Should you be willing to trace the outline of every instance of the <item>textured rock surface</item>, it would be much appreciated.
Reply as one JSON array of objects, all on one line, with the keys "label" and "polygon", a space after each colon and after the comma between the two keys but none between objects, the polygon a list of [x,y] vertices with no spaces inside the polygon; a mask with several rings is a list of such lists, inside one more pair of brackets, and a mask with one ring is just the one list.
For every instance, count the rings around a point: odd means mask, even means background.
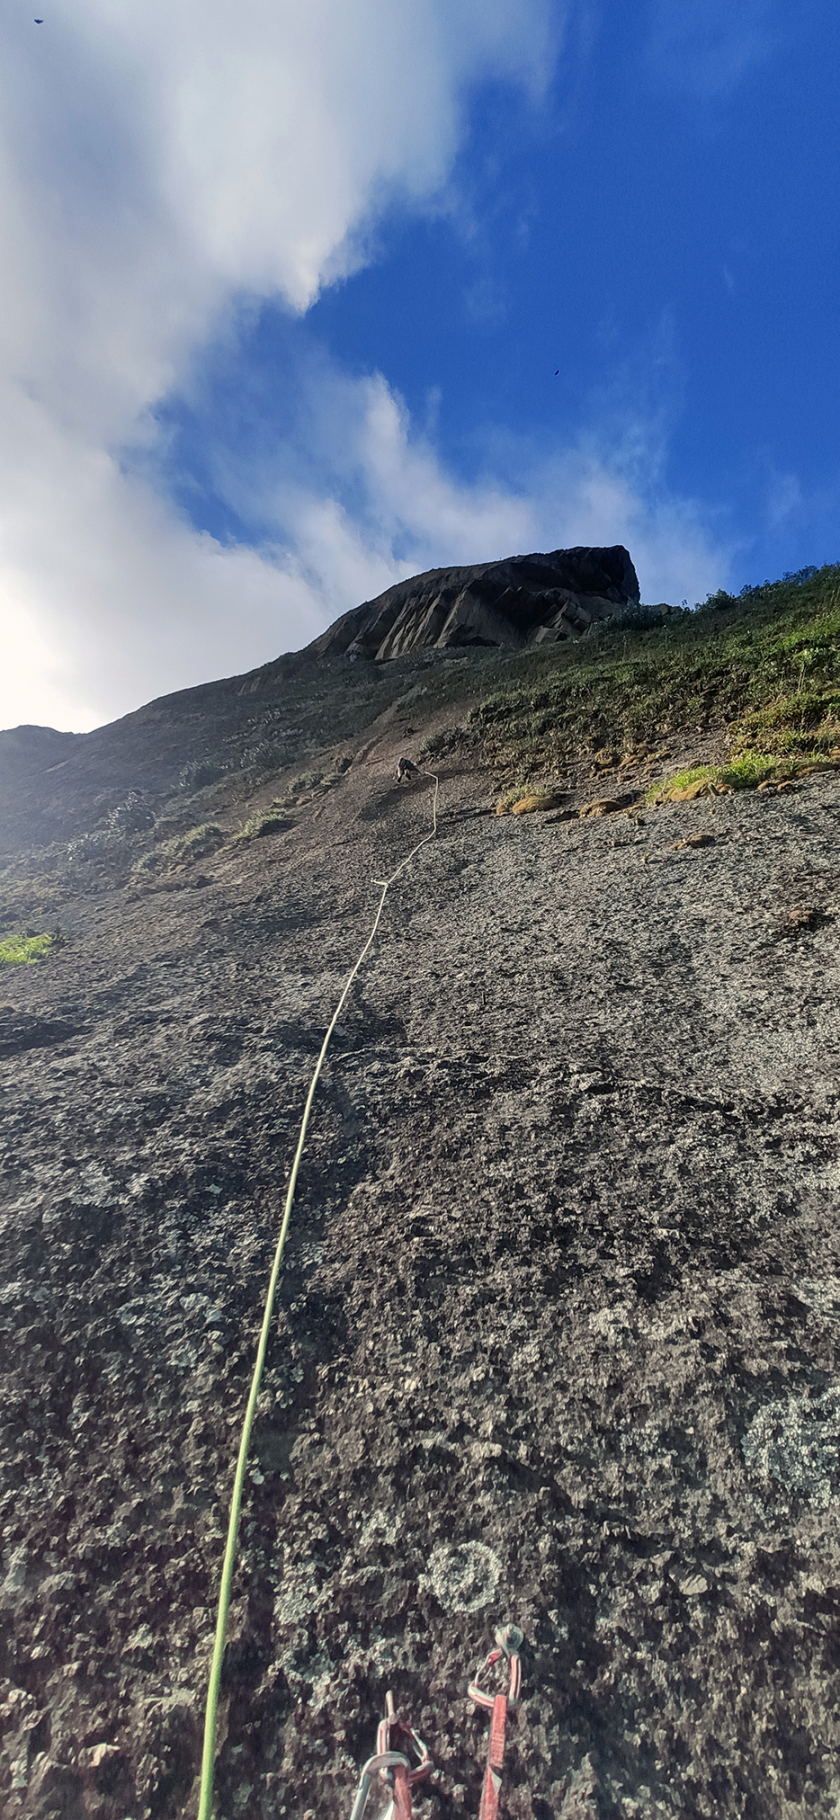
[{"label": "textured rock surface", "polygon": [[[433,1751],[438,1771],[416,1810],[434,1820],[477,1815],[487,1730],[465,1691],[500,1619],[524,1629],[524,1702],[511,1728],[504,1812],[512,1820],[670,1815],[778,1820],[837,1815],[840,1729],[840,1230],[837,1223],[838,782],[818,779],[795,795],[673,804],[641,819],[493,817],[483,779],[453,758],[441,763],[444,823],[396,887],[319,1092],[255,1437],[225,1683],[218,1812],[224,1817],[345,1816],[389,1686]],[[62,907],[68,943],[49,963],[5,975],[0,1031],[3,1123],[0,1660],[0,1786],[6,1815],[152,1820],[191,1813],[227,1498],[271,1253],[303,1098],[324,1025],[367,930],[380,877],[428,827],[428,785],[396,790],[391,736],[366,742],[340,784],[284,833],[210,855],[150,892],[94,887]]]},{"label": "textured rock surface", "polygon": [[551,642],[580,636],[593,623],[639,601],[639,584],[630,556],[622,545],[609,548],[576,548],[512,558],[491,563],[431,571],[395,585],[376,599],[342,616],[307,649],[320,656],[348,653],[386,660],[418,649]]},{"label": "textured rock surface", "polygon": [[406,672],[412,665],[352,666],[344,660],[317,662],[298,652],[251,672],[169,695],[88,734],[60,735],[49,729],[24,727],[0,732],[0,856],[78,836],[105,846],[126,831],[126,820],[170,811],[176,824],[183,822],[184,810],[197,793],[220,780],[247,786],[255,774],[277,771],[366,726],[406,688]]}]

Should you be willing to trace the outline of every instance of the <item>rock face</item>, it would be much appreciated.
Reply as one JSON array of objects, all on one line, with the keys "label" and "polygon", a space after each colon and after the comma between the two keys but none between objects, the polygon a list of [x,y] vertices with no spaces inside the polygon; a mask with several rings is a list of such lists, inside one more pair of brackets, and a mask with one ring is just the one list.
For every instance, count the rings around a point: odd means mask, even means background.
[{"label": "rock face", "polygon": [[[564,822],[490,814],[472,751],[440,760],[441,827],[396,883],[318,1087],[255,1426],[223,1686],[216,1811],[227,1820],[347,1820],[388,1690],[431,1749],[436,1769],[415,1807],[421,1820],[476,1820],[491,1723],[466,1694],[501,1622],[524,1631],[523,1698],[507,1729],[501,1814],[510,1820],[837,1820],[840,1734],[840,1232],[836,1209],[840,1054],[836,776],[812,780],[799,794],[668,803],[636,825],[615,814]],[[429,780],[402,790],[393,778],[404,735],[382,719],[357,740],[341,779],[274,838],[224,846],[147,891],[101,883],[67,895],[59,916],[68,940],[47,964],[6,970],[0,1027],[0,1798],[12,1820],[195,1820],[202,1717],[230,1487],[270,1265],[304,1100],[323,1033],[389,873],[430,828]]]},{"label": "rock face", "polygon": [[[184,797],[213,777],[296,762],[324,745],[322,660],[348,654],[391,659],[436,648],[515,646],[579,637],[591,623],[638,602],[640,588],[628,551],[618,545],[610,549],[575,549],[429,573],[409,579],[343,616],[302,652],[285,654],[249,672],[170,694],[86,735],[30,726],[0,731],[0,856],[75,836],[95,825],[104,837],[109,817],[121,814],[131,797],[156,810],[175,792]],[[340,712],[330,704],[330,734],[341,739],[359,728],[403,687],[394,671],[365,672],[344,678]],[[380,700],[374,709],[370,689],[378,689]]]},{"label": "rock face", "polygon": [[430,571],[393,586],[377,598],[343,615],[306,649],[319,656],[346,654],[388,660],[417,649],[556,642],[581,636],[594,621],[606,618],[639,601],[639,583],[629,553],[622,545],[608,548],[576,548],[509,558],[491,563]]}]

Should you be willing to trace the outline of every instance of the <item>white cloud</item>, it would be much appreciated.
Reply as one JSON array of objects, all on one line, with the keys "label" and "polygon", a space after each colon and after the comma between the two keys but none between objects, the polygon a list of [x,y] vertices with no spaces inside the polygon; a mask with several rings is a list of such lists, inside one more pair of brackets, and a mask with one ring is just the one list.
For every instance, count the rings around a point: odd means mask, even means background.
[{"label": "white cloud", "polygon": [[[275,527],[287,557],[332,617],[406,575],[432,567],[570,545],[624,542],[634,555],[644,600],[696,601],[726,581],[730,568],[724,531],[717,535],[698,505],[670,493],[663,479],[667,450],[662,414],[646,414],[626,400],[621,415],[611,400],[603,412],[603,426],[558,455],[517,440],[493,439],[491,469],[468,486],[447,472],[430,437],[413,425],[406,407],[380,374],[353,380],[328,361],[308,364],[305,407],[300,411],[295,454],[302,473],[311,472],[310,450],[318,450],[319,493],[290,480],[287,448],[280,451],[281,478],[275,484],[272,457],[226,475],[225,496],[237,512],[248,505]],[[323,450],[330,426],[329,459]]]},{"label": "white cloud", "polygon": [[[141,477],[122,472],[116,451],[154,435],[149,412],[186,374],[191,356],[243,295],[279,296],[301,311],[327,282],[361,262],[371,224],[395,199],[419,207],[444,183],[456,149],[464,90],[482,75],[502,76],[537,93],[548,74],[561,11],[546,0],[326,0],[172,1],[53,0],[42,27],[21,9],[5,16],[0,85],[0,255],[5,276],[0,328],[0,599],[6,623],[5,650],[20,652],[17,673],[7,668],[0,723],[49,717],[78,727],[220,668],[243,667],[312,633],[323,607],[300,574],[298,561],[223,549],[191,531]],[[371,556],[349,573],[380,576],[383,558]]]},{"label": "white cloud", "polygon": [[247,668],[280,647],[277,627],[294,625],[303,639],[314,636],[324,621],[321,604],[301,577],[281,571],[251,549],[224,549],[209,536],[196,535],[143,480],[124,474],[108,450],[67,432],[39,402],[18,398],[12,438],[26,474],[23,485],[7,460],[0,470],[0,493],[8,502],[0,583],[5,659],[0,688],[0,720],[4,725],[47,719],[82,730],[153,695]]},{"label": "white cloud", "polygon": [[[454,479],[381,374],[353,379],[317,350],[299,358],[300,420],[285,446],[239,470],[222,450],[220,492],[235,510],[267,527],[264,548],[226,547],[193,529],[152,480],[161,443],[153,406],[169,392],[188,387],[191,365],[209,336],[234,335],[244,299],[271,296],[302,312],[325,282],[359,264],[375,219],[396,200],[420,207],[444,184],[456,147],[464,88],[483,74],[505,75],[537,94],[550,68],[565,10],[545,0],[313,0],[255,0],[245,9],[225,0],[132,6],[121,0],[55,0],[43,27],[11,19],[0,79],[0,243],[6,277],[0,331],[0,591],[5,663],[0,685],[0,726],[32,720],[85,729],[175,688],[248,668],[309,639],[336,614],[417,569],[575,543],[627,542],[647,599],[699,598],[726,578],[726,554],[690,502],[669,499],[663,480],[663,432],[625,402],[621,436],[614,423],[560,455],[488,438],[493,467],[469,485]],[[128,467],[128,447],[150,458]]]}]

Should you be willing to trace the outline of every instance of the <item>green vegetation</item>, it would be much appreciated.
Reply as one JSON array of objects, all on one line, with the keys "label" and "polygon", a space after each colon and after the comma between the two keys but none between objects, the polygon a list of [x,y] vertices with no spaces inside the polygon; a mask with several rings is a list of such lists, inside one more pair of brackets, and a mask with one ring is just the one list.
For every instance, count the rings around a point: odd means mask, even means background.
[{"label": "green vegetation", "polygon": [[438,758],[445,755],[462,741],[462,730],[456,729],[442,729],[430,735],[423,743],[419,749],[417,760],[421,761]]},{"label": "green vegetation", "polygon": [[204,822],[179,835],[155,844],[137,860],[132,868],[133,875],[140,878],[171,870],[208,856],[219,848],[227,838],[223,829],[215,823]]},{"label": "green vegetation", "polygon": [[647,793],[646,800],[650,803],[696,794],[713,793],[755,787],[778,774],[778,762],[770,755],[747,752],[727,763],[689,767],[654,784]]},{"label": "green vegetation", "polygon": [[238,832],[237,837],[240,841],[247,841],[283,831],[290,826],[289,817],[278,804],[272,804],[267,809],[255,812],[246,822]]},{"label": "green vegetation", "polygon": [[301,773],[288,785],[282,797],[275,800],[282,805],[291,808],[310,800],[315,796],[325,793],[340,781],[349,765],[350,760],[342,760],[337,768],[328,771],[308,770]]},{"label": "green vegetation", "polygon": [[204,822],[164,844],[175,863],[183,864],[208,856],[224,844],[226,837],[224,830],[216,823]]},{"label": "green vegetation", "polygon": [[694,613],[673,614],[659,626],[640,627],[617,620],[573,644],[526,658],[528,675],[495,689],[469,717],[469,730],[479,736],[500,780],[558,774],[572,759],[587,756],[602,770],[631,757],[650,756],[652,747],[678,734],[684,740],[718,730],[726,736],[727,762],[713,780],[731,788],[748,787],[774,775],[784,778],[818,764],[840,762],[840,564],[744,590],[739,597],[717,594]]},{"label": "green vegetation", "polygon": [[31,964],[44,959],[56,943],[56,936],[52,934],[30,935],[8,935],[0,940],[0,967],[12,966],[22,964]]},{"label": "green vegetation", "polygon": [[[53,927],[58,923],[65,896],[57,871],[56,852],[64,853],[63,847],[48,854],[43,850],[6,863],[0,870],[0,928],[17,929]],[[50,872],[45,869],[51,861],[54,869]]]},{"label": "green vegetation", "polygon": [[[497,814],[524,812],[543,812],[557,807],[563,799],[563,793],[539,788],[530,787],[520,782],[507,789],[497,804]],[[527,804],[527,811],[523,807]]]},{"label": "green vegetation", "polygon": [[814,771],[830,768],[840,761],[840,751],[832,758],[813,753],[785,759],[772,754],[743,749],[724,763],[690,768],[657,783],[648,791],[646,800],[652,803],[671,799],[680,794],[701,793],[700,786],[705,786],[709,792],[748,789],[772,782],[786,782]]},{"label": "green vegetation", "polygon": [[239,831],[236,838],[246,841],[285,830],[290,824],[290,811],[325,793],[340,781],[350,761],[346,760],[335,769],[324,772],[314,769],[302,772],[288,785],[283,795],[275,798],[268,806],[253,813]]},{"label": "green vegetation", "polygon": [[509,785],[497,804],[497,813],[507,813],[515,802],[522,799],[528,792],[528,786],[525,781],[518,779]]}]

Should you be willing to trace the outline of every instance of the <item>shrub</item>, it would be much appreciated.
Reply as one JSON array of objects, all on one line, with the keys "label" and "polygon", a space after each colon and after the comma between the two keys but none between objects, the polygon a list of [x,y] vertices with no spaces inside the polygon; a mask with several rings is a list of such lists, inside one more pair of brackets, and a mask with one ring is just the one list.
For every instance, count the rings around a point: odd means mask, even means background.
[{"label": "shrub", "polygon": [[430,735],[421,746],[418,755],[419,760],[440,758],[460,744],[467,741],[464,729],[456,728],[442,729]]},{"label": "shrub", "polygon": [[139,877],[160,873],[205,857],[218,849],[227,838],[223,829],[215,823],[203,823],[197,825],[183,834],[159,843],[141,856],[135,863],[132,870],[134,876]]},{"label": "shrub", "polygon": [[507,792],[498,804],[496,813],[501,815],[509,813],[515,816],[534,813],[540,813],[557,808],[566,799],[563,792],[543,790],[523,791],[521,787],[516,790]]},{"label": "shrub", "polygon": [[178,789],[184,793],[197,791],[218,781],[230,767],[228,761],[216,756],[207,756],[189,761],[181,768],[178,780]]},{"label": "shrub", "polygon": [[283,831],[290,827],[289,818],[278,806],[272,805],[268,809],[254,813],[239,831],[236,838],[241,841],[247,841]]},{"label": "shrub", "polygon": [[170,841],[167,846],[174,850],[174,857],[177,863],[185,863],[208,856],[224,844],[226,837],[224,830],[216,823],[206,822],[197,825],[185,834]]}]

